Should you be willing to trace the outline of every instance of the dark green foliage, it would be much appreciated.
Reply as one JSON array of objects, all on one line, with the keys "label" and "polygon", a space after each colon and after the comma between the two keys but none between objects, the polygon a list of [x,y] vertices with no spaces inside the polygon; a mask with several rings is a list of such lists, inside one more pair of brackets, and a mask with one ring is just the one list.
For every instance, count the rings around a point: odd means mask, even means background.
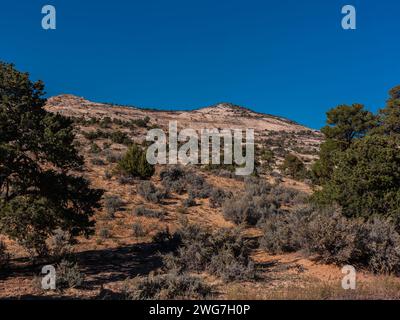
[{"label": "dark green foliage", "polygon": [[390,90],[389,94],[389,98],[386,104],[386,107],[379,111],[379,125],[374,132],[379,134],[390,135],[400,137],[400,85]]},{"label": "dark green foliage", "polygon": [[357,104],[350,105],[352,106],[341,105],[327,112],[327,126],[326,126],[320,130],[325,134],[326,141],[321,145],[320,158],[315,164],[313,168],[313,178],[316,183],[323,183],[328,180],[329,180],[335,165],[336,155],[350,147],[351,143],[355,140],[363,138],[370,130],[376,127],[377,123],[376,117],[370,112],[365,110],[363,105]]},{"label": "dark green foliage", "polygon": [[169,196],[168,195],[165,191],[161,190],[158,189],[154,184],[149,181],[142,181],[138,183],[137,190],[138,194],[148,201],[155,203],[160,203],[165,199]]},{"label": "dark green foliage", "polygon": [[307,174],[307,171],[305,166],[303,162],[296,156],[292,154],[288,154],[285,158],[283,163],[280,168],[284,174],[285,174],[295,179],[302,179],[306,178]]},{"label": "dark green foliage", "polygon": [[204,283],[200,278],[184,274],[185,275],[179,275],[172,273],[168,274],[144,277],[138,277],[126,282],[124,291],[126,298],[134,300],[161,300],[184,299],[205,299],[211,295],[212,291],[212,287]]},{"label": "dark green foliage", "polygon": [[148,179],[153,175],[155,171],[154,166],[148,163],[146,157],[146,150],[141,149],[138,145],[134,144],[129,147],[127,153],[123,157],[118,163],[117,167],[117,171],[123,174],[144,179]]},{"label": "dark green foliage", "polygon": [[18,72],[12,65],[0,63],[0,231],[17,240],[27,248],[40,254],[46,254],[45,240],[55,229],[60,228],[70,232],[73,237],[80,234],[88,235],[92,234],[94,223],[90,218],[94,213],[94,208],[99,207],[99,201],[102,195],[102,191],[90,189],[87,181],[81,177],[68,175],[71,170],[78,170],[83,165],[83,161],[75,148],[72,121],[60,115],[49,113],[43,107],[46,101],[42,98],[44,86],[42,82],[31,83],[28,74]]},{"label": "dark green foliage", "polygon": [[111,132],[110,136],[109,136],[112,142],[129,146],[130,145],[132,144],[132,141],[127,134],[121,131],[114,131],[112,132]]},{"label": "dark green foliage", "polygon": [[353,143],[352,146],[338,156],[337,161],[337,167],[334,171],[331,178],[324,186],[323,190],[316,193],[315,198],[318,202],[323,204],[338,203],[343,209],[343,213],[349,217],[370,217],[375,215],[396,217],[399,216],[400,200],[400,155],[397,141],[391,137],[372,135],[364,138]]}]

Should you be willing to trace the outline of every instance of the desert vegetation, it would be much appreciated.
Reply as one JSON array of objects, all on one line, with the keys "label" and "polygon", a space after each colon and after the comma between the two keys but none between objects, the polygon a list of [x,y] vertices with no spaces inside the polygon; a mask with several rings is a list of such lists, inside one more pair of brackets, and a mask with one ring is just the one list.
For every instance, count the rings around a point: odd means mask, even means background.
[{"label": "desert vegetation", "polygon": [[[327,112],[327,124],[320,133],[278,118],[254,113],[241,107],[226,104],[179,114],[186,124],[208,123],[212,118],[216,127],[223,127],[231,119],[256,128],[256,170],[251,177],[236,177],[230,165],[205,166],[151,165],[146,161],[146,129],[154,127],[164,128],[175,113],[93,103],[73,96],[52,97],[46,102],[43,83],[31,81],[28,74],[17,71],[13,65],[0,63],[0,297],[21,298],[17,282],[29,296],[99,299],[205,299],[248,298],[277,299],[398,298],[400,290],[399,156],[400,86],[391,90],[386,106],[375,115],[357,104],[335,108]],[[355,294],[346,293],[340,288],[341,266],[350,264],[355,267],[363,282]],[[58,273],[56,292],[45,291],[39,286],[40,266],[52,264]],[[378,280],[388,285],[374,292]]]}]

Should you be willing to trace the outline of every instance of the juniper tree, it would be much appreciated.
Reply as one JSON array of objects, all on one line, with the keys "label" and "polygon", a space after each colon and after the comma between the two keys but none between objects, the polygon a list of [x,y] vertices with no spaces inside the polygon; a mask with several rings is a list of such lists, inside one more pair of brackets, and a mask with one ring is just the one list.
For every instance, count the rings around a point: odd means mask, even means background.
[{"label": "juniper tree", "polygon": [[17,241],[33,252],[43,256],[46,252],[46,240],[56,228],[69,232],[72,236],[83,235],[88,236],[94,232],[94,222],[91,218],[99,204],[102,194],[101,190],[91,189],[88,181],[73,173],[83,165],[83,159],[78,153],[73,143],[75,137],[71,120],[58,114],[54,114],[45,110],[44,85],[41,81],[34,82],[30,80],[28,73],[22,73],[16,70],[14,65],[0,62],[0,232]]}]

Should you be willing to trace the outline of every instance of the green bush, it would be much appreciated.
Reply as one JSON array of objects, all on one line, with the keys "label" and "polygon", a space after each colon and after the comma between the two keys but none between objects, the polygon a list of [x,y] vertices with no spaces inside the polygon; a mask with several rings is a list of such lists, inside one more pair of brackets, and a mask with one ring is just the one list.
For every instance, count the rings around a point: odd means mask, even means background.
[{"label": "green bush", "polygon": [[129,147],[127,153],[123,157],[118,163],[117,167],[117,171],[123,174],[125,174],[133,177],[137,177],[143,179],[148,179],[153,175],[155,171],[154,166],[148,163],[146,157],[146,150],[141,149],[138,145],[134,144]]}]

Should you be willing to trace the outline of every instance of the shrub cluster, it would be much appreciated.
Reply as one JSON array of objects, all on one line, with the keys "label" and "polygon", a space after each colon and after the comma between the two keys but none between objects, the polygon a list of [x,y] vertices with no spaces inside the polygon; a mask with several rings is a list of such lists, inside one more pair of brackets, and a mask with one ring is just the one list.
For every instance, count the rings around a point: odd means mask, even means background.
[{"label": "shrub cluster", "polygon": [[223,214],[226,219],[238,224],[256,225],[261,220],[274,214],[279,213],[281,204],[274,197],[271,193],[272,186],[266,182],[256,179],[247,179],[245,186],[245,191],[237,197],[233,199],[230,199],[223,204]]},{"label": "shrub cluster", "polygon": [[172,270],[180,274],[184,272],[202,272],[207,271],[220,277],[225,280],[250,280],[255,278],[256,274],[254,266],[250,258],[250,249],[249,242],[241,236],[239,230],[224,229],[213,232],[196,225],[184,223],[182,227],[172,236],[168,237],[177,243],[177,239],[179,239],[178,244],[173,252],[163,256],[164,265],[168,270]]},{"label": "shrub cluster", "polygon": [[114,218],[116,212],[121,209],[121,207],[125,205],[124,201],[118,196],[114,195],[106,195],[104,198],[104,206],[106,210],[107,217],[111,219]]},{"label": "shrub cluster", "polygon": [[137,190],[138,194],[148,201],[155,203],[160,203],[165,199],[169,196],[168,195],[166,191],[158,189],[154,184],[149,181],[142,181],[137,185]]},{"label": "shrub cluster", "polygon": [[205,299],[211,296],[212,291],[212,287],[204,283],[201,278],[192,276],[185,274],[181,275],[173,273],[168,273],[168,274],[143,277],[137,277],[126,282],[124,287],[123,294],[127,299],[138,300],[161,300],[184,299]]},{"label": "shrub cluster", "polygon": [[323,262],[341,265],[345,264],[358,265],[376,273],[393,273],[398,274],[400,270],[400,236],[393,224],[386,220],[376,218],[370,221],[366,221],[359,219],[351,219],[344,217],[338,209],[320,210],[309,208],[305,208],[293,213],[282,213],[266,219],[263,224],[263,236],[260,240],[260,246],[273,253],[289,252],[303,250],[307,253],[315,256]]},{"label": "shrub cluster", "polygon": [[166,213],[163,211],[159,211],[146,208],[143,206],[139,206],[134,209],[134,214],[138,216],[143,216],[151,218],[155,218],[162,219],[165,217]]}]

